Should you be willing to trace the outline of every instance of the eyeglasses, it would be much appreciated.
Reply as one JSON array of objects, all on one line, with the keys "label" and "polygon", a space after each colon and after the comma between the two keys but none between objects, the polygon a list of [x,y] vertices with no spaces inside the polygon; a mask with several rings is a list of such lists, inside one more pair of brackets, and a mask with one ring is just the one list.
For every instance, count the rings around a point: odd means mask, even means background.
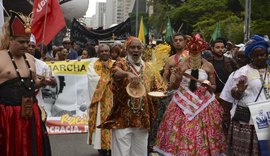
[{"label": "eyeglasses", "polygon": [[63,42],[63,44],[71,44],[71,42]]}]

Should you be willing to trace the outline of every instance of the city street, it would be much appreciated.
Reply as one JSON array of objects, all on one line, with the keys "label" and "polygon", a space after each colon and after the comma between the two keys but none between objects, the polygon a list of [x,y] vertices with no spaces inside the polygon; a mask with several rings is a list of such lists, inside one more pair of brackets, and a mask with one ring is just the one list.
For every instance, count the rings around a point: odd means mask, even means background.
[{"label": "city street", "polygon": [[49,135],[50,141],[51,142],[52,156],[98,156],[98,154],[97,150],[94,150],[93,147],[86,144],[87,133],[82,133],[84,134],[72,134],[54,135]]}]

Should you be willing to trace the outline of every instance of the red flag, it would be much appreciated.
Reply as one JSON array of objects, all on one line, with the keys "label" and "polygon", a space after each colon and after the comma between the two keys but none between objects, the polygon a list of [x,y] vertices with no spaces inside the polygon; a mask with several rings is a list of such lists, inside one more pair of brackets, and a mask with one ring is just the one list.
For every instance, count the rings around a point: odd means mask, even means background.
[{"label": "red flag", "polygon": [[32,25],[32,32],[36,38],[37,45],[43,42],[43,33],[44,35],[44,44],[47,45],[63,27],[67,26],[66,25],[62,11],[60,7],[59,2],[58,0],[34,0],[33,12]]}]

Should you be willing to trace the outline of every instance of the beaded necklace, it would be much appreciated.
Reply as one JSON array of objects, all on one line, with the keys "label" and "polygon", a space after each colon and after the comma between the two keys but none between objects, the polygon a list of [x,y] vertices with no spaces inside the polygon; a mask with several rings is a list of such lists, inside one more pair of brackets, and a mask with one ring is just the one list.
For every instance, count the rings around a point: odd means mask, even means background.
[{"label": "beaded necklace", "polygon": [[[128,105],[133,114],[137,114],[138,112],[143,111],[144,104],[142,96],[141,98],[135,98],[131,97],[128,101]],[[126,59],[128,64],[129,70],[132,74],[133,73],[140,78],[141,81],[143,78],[143,71],[142,64],[140,64],[140,70],[138,73],[135,67],[127,60],[129,59]],[[136,108],[135,104],[138,103],[138,105]]]},{"label": "beaded necklace", "polygon": [[188,64],[191,69],[193,70],[200,69],[201,68],[203,64],[202,59],[200,54],[195,54],[195,55],[191,53],[190,52],[189,64]]},{"label": "beaded necklace", "polygon": [[[269,74],[267,74],[268,72],[268,71],[267,67],[266,67],[264,75],[264,76],[263,78],[263,74],[259,69],[259,74],[263,89],[264,89],[264,92],[267,100],[268,99],[270,98],[269,88],[268,83],[269,85]],[[266,76],[267,75],[268,75],[267,79],[268,79],[266,84]]]},{"label": "beaded necklace", "polygon": [[10,57],[16,72],[18,77],[21,79],[21,82],[24,86],[26,88],[30,91],[35,88],[30,87],[33,85],[30,85],[35,83],[34,82],[32,78],[32,70],[28,61],[28,60],[24,54],[23,57],[28,68],[29,68],[30,75],[31,81],[30,79],[31,84],[28,86],[26,84],[24,80],[21,76],[19,72],[19,70],[11,53],[10,52],[9,50],[8,53]]}]

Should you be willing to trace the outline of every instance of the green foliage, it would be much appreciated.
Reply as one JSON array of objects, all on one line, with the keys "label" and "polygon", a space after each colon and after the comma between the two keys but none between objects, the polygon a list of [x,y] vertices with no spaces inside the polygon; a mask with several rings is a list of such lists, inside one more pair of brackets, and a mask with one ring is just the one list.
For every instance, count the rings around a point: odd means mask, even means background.
[{"label": "green foliage", "polygon": [[257,34],[260,35],[266,35],[270,36],[270,21],[268,20],[262,19],[258,19],[256,20],[252,20],[251,25],[251,35]]},{"label": "green foliage", "polygon": [[[169,16],[171,20],[171,24],[174,31],[178,31],[178,30],[183,23],[181,31],[187,34],[199,33],[203,34],[207,41],[210,41],[211,36],[214,31],[217,22],[220,22],[221,27],[221,31],[222,37],[226,38],[230,40],[235,43],[243,42],[244,31],[245,1],[246,0],[186,0],[185,2],[178,0],[179,1],[171,0],[152,0],[150,3],[155,7],[154,15],[150,17],[149,21],[152,25],[151,28],[156,30],[157,32],[161,32],[163,27],[165,26],[165,21],[166,16]],[[256,34],[264,35],[265,34],[270,34],[270,0],[251,0],[252,11],[251,14],[251,35]]]},{"label": "green foliage", "polygon": [[269,21],[270,17],[270,1],[268,0],[251,0],[251,7],[252,5],[251,11],[252,9],[251,15],[251,19],[268,19]]},{"label": "green foliage", "polygon": [[223,29],[223,36],[230,40],[231,42],[236,43],[242,43],[244,39],[244,24],[243,19],[239,18],[238,16],[232,15],[223,20],[223,26],[222,31]]}]

